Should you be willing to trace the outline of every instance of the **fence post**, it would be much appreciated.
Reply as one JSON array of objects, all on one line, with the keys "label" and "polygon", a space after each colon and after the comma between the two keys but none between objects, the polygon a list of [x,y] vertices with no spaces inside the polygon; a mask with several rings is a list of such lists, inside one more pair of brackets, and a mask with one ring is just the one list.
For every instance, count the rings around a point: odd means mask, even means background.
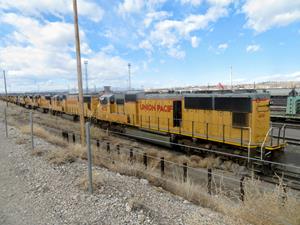
[{"label": "fence post", "polygon": [[111,143],[107,142],[107,152],[110,153],[110,144]]},{"label": "fence post", "polygon": [[161,176],[163,176],[165,172],[165,166],[164,161],[164,157],[161,157],[160,165],[161,171]]},{"label": "fence post", "polygon": [[7,113],[6,108],[4,108],[4,112],[5,122],[4,120],[5,124],[5,127],[6,137],[8,137],[8,133],[7,122]]},{"label": "fence post", "polygon": [[96,143],[96,145],[99,150],[100,144],[100,142],[97,138]]},{"label": "fence post", "polygon": [[73,142],[74,144],[76,142],[76,138],[74,132],[72,136]]},{"label": "fence post", "polygon": [[208,192],[211,196],[211,189],[212,175],[212,169],[210,168],[208,168]]},{"label": "fence post", "polygon": [[120,146],[118,145],[116,146],[117,150],[117,154],[120,155]]},{"label": "fence post", "polygon": [[147,153],[144,153],[143,156],[143,162],[146,170],[147,168]]},{"label": "fence post", "polygon": [[186,182],[187,180],[187,163],[183,163],[183,181]]},{"label": "fence post", "polygon": [[243,201],[244,201],[244,194],[245,196],[244,187],[244,183],[243,182],[245,178],[243,175],[240,180],[240,200]]},{"label": "fence post", "polygon": [[283,188],[282,201],[282,206],[284,206],[286,202],[287,198],[287,194],[286,185],[283,184]]},{"label": "fence post", "polygon": [[93,194],[92,176],[92,154],[91,150],[90,135],[90,124],[88,121],[85,125],[86,129],[86,141],[87,147],[88,163],[88,173],[89,185],[88,187],[90,194]]},{"label": "fence post", "polygon": [[31,142],[32,150],[34,150],[34,145],[33,130],[33,122],[32,111],[30,111],[30,124],[31,138]]},{"label": "fence post", "polygon": [[130,149],[130,161],[132,164],[133,160],[133,149]]},{"label": "fence post", "polygon": [[69,135],[67,131],[66,133],[66,139],[68,143],[69,141]]}]

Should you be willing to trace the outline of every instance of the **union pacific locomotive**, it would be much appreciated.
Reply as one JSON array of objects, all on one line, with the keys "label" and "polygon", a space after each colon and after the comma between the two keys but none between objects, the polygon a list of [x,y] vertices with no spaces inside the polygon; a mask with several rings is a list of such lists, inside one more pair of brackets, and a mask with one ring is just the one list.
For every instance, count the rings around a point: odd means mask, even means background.
[{"label": "union pacific locomotive", "polygon": [[[171,93],[163,94],[155,93],[137,92],[115,93],[109,92],[98,95],[88,95],[84,96],[84,113],[85,117],[106,128],[117,130],[124,133],[133,129],[146,134],[150,134],[160,135],[168,138],[173,145],[180,144],[205,147],[212,149],[226,149],[231,152],[236,152],[249,156],[258,156],[265,159],[271,157],[277,152],[281,152],[284,148],[285,144],[278,141],[274,142],[269,136],[270,130],[270,96],[266,93],[217,93],[179,94]],[[9,96],[7,100],[11,102],[30,108],[40,108],[45,112],[49,112],[53,114],[67,114],[77,118],[79,114],[79,100],[78,95],[65,94],[67,95],[42,96],[40,95],[21,95]],[[2,96],[3,101],[7,99]]]}]

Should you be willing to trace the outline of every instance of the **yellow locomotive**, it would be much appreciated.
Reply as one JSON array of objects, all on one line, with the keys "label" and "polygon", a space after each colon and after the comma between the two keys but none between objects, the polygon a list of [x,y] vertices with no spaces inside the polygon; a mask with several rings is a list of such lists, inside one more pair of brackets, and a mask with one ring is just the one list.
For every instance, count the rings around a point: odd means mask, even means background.
[{"label": "yellow locomotive", "polygon": [[[258,155],[265,157],[270,156],[275,152],[284,149],[284,143],[270,141],[269,135],[270,127],[270,96],[265,93],[230,93],[220,94],[216,93],[208,94],[153,94],[142,92],[131,92],[127,93],[106,93],[99,95],[94,95],[84,96],[84,115],[88,118],[104,127],[109,127],[126,133],[128,129],[135,129],[141,132],[149,133],[166,137],[174,144],[188,144],[194,146],[204,146],[208,148],[212,148],[227,147],[230,151],[239,150],[245,154]],[[56,95],[51,97],[47,96],[30,96],[25,99],[25,106],[36,107],[40,107],[55,114],[62,113],[78,117],[79,113],[78,95]]]}]

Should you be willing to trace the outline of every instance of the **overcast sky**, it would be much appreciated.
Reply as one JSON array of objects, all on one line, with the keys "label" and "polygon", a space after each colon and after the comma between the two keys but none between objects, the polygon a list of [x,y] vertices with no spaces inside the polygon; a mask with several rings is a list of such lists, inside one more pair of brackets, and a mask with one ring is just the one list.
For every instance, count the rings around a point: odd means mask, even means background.
[{"label": "overcast sky", "polygon": [[[225,83],[229,83],[230,66],[233,66],[233,79],[235,83],[274,80],[300,80],[300,0],[135,0],[78,0],[82,58],[88,60],[89,82],[90,87],[109,85],[116,87],[127,87],[127,63],[132,63],[132,86],[136,88],[146,87],[163,87]],[[7,70],[9,91],[30,91],[73,88],[76,84],[76,66],[72,6],[72,0],[0,0],[0,68]],[[1,92],[4,86],[0,81]]]}]

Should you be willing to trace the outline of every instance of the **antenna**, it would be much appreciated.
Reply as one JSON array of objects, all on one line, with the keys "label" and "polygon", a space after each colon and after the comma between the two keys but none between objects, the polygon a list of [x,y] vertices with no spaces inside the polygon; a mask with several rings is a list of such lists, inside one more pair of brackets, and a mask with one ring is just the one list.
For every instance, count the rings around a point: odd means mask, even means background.
[{"label": "antenna", "polygon": [[131,65],[132,64],[128,63],[128,77],[129,75],[128,82],[128,90],[131,90]]},{"label": "antenna", "polygon": [[84,61],[85,67],[85,77],[86,89],[86,93],[88,93],[89,92],[88,87],[88,73],[87,69],[88,61],[86,60]]}]

